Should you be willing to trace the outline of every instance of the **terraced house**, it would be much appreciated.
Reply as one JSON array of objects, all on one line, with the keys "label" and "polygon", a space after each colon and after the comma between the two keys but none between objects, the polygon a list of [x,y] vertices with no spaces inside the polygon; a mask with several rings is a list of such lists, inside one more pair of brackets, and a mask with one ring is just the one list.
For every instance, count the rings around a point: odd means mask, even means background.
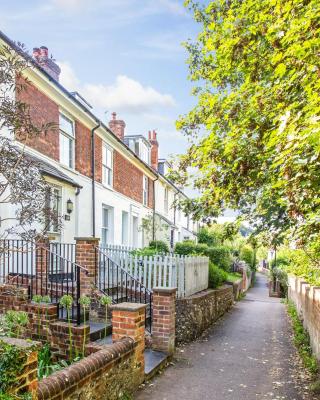
[{"label": "terraced house", "polygon": [[[106,124],[95,116],[90,105],[79,93],[67,91],[59,82],[60,67],[48,56],[48,49],[43,46],[33,50],[32,67],[26,71],[27,84],[26,90],[12,94],[30,106],[31,114],[35,122],[54,122],[59,128],[28,143],[25,150],[39,165],[43,174],[52,187],[51,206],[63,220],[62,228],[51,224],[49,234],[51,241],[57,242],[72,243],[75,237],[100,237],[102,244],[143,247],[152,239],[164,239],[173,246],[174,242],[186,239],[192,239],[197,226],[173,205],[177,197],[186,196],[181,189],[174,186],[165,176],[168,163],[164,160],[158,159],[159,146],[156,132],[152,130],[147,138],[142,135],[126,135],[125,129],[126,125],[114,112],[110,121]],[[0,205],[0,214],[3,220],[7,215],[14,215],[14,209],[9,205]],[[0,34],[0,43],[16,48],[14,43],[3,34]],[[153,228],[148,230],[143,228],[143,220],[149,220]],[[156,221],[160,221],[163,228],[157,237]],[[21,146],[17,137],[17,146]],[[4,222],[1,229],[6,227]]]}]

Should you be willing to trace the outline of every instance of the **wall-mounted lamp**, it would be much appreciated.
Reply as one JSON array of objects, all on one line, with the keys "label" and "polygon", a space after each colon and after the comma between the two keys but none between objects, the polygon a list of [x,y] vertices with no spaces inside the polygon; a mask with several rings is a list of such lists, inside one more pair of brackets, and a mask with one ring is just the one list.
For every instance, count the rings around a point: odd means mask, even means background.
[{"label": "wall-mounted lamp", "polygon": [[68,214],[71,214],[73,211],[74,205],[71,199],[68,199],[67,204],[67,210]]}]

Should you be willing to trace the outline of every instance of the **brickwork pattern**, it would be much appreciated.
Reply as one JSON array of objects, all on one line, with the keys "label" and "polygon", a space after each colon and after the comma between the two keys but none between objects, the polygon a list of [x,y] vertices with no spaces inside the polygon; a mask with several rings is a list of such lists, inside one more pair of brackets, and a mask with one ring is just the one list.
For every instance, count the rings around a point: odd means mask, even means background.
[{"label": "brickwork pattern", "polygon": [[114,151],[114,175],[113,186],[115,190],[132,199],[138,202],[142,203],[143,199],[142,197],[143,183],[143,172],[141,171],[131,163],[117,151]]},{"label": "brickwork pattern", "polygon": [[[81,122],[77,121],[75,123],[76,138],[75,139],[75,169],[82,174],[86,176],[91,178],[92,174],[91,163],[91,131],[80,123]],[[102,139],[95,134],[95,180],[102,183]]]},{"label": "brickwork pattern", "polygon": [[124,338],[119,342],[109,345],[65,369],[54,374],[44,379],[39,383],[38,390],[38,400],[70,400],[79,399],[94,400],[98,399],[109,400],[115,400],[120,398],[124,392],[133,392],[138,386],[140,382],[140,378],[134,366],[134,350],[136,345],[132,339],[128,338]]},{"label": "brickwork pattern", "polygon": [[81,275],[81,286],[80,290],[82,295],[91,295],[96,278],[98,257],[96,248],[99,244],[99,239],[95,238],[76,238],[76,263],[87,269],[88,272],[86,274],[82,269],[80,273]]},{"label": "brickwork pattern", "polygon": [[176,288],[169,289],[155,288],[153,290],[153,311],[152,334],[152,346],[154,350],[162,351],[170,355],[174,353],[175,346],[176,312]]},{"label": "brickwork pattern", "polygon": [[18,311],[21,310],[25,311],[25,306],[27,302],[28,296],[28,289],[24,288],[18,288],[12,285],[8,285],[0,285],[0,313],[3,313],[8,310],[14,310]]},{"label": "brickwork pattern", "polygon": [[[39,127],[43,124],[50,123],[54,123],[58,128],[59,120],[59,106],[38,89],[30,82],[26,83],[26,81],[21,77],[17,83],[24,85],[25,89],[16,94],[16,99],[30,106],[30,117],[35,126]],[[29,146],[35,149],[41,153],[55,160],[59,161],[59,133],[58,129],[54,129],[46,134],[42,133],[36,138],[31,138],[24,141],[24,137],[20,135],[20,139]]]},{"label": "brickwork pattern", "polygon": [[133,339],[136,344],[135,353],[135,366],[140,372],[140,374],[143,378],[144,370],[145,330],[145,313],[146,307],[144,304],[128,303],[120,303],[111,307],[112,313],[112,339],[114,343],[126,337]]}]

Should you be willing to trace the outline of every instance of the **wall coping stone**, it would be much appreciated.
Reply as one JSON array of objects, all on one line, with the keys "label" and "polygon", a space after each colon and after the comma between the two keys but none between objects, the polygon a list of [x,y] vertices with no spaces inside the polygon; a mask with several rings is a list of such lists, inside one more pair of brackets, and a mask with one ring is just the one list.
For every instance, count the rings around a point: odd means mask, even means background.
[{"label": "wall coping stone", "polygon": [[142,303],[138,303],[122,302],[124,303],[113,304],[115,305],[111,305],[108,307],[112,310],[119,311],[129,311],[133,312],[140,311],[146,309],[146,307],[147,305]]},{"label": "wall coping stone", "polygon": [[153,293],[160,293],[171,294],[176,293],[177,289],[176,287],[167,288],[163,287],[154,287],[153,289]]},{"label": "wall coping stone", "polygon": [[100,238],[94,237],[75,237],[74,240],[79,241],[87,241],[91,242],[100,241]]},{"label": "wall coping stone", "polygon": [[15,346],[19,348],[27,350],[29,349],[33,349],[41,346],[42,344],[39,342],[16,338],[6,337],[1,337],[0,340],[0,342],[3,342],[9,345]]}]

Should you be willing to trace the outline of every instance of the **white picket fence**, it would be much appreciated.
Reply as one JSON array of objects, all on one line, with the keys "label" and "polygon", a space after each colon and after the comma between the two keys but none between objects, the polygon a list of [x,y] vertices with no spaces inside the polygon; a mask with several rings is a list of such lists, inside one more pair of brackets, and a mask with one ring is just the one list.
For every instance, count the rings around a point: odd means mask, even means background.
[{"label": "white picket fence", "polygon": [[151,290],[155,287],[177,287],[177,297],[186,297],[208,288],[209,260],[207,257],[199,256],[163,255],[149,256],[139,256],[130,254],[133,251],[127,248],[117,249],[116,246],[105,246],[103,250],[108,256],[132,276],[144,285],[147,289]]}]

